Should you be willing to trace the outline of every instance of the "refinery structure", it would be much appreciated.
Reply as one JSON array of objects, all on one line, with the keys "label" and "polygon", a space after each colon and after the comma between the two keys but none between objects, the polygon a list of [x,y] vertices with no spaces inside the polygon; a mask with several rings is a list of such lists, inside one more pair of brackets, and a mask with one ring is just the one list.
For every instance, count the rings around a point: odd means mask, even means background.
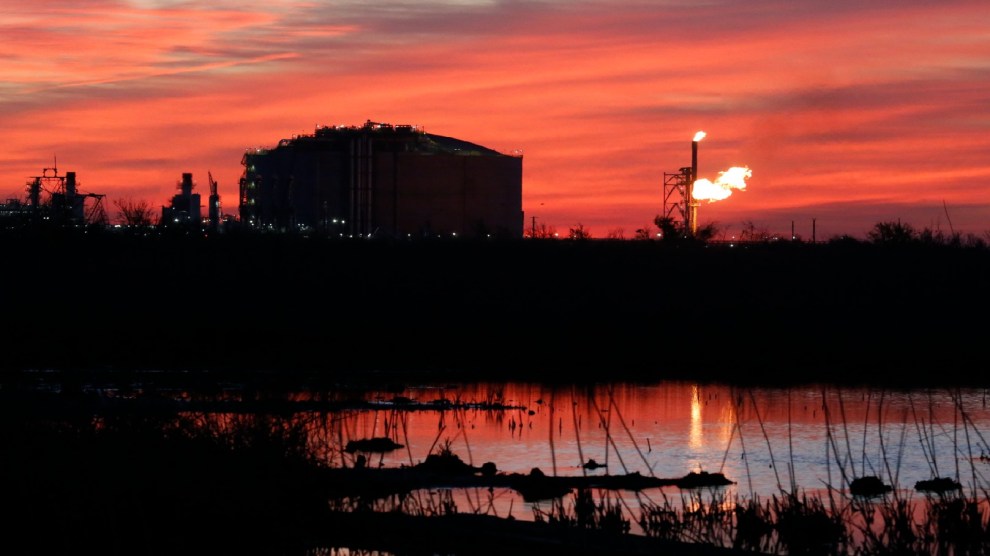
[{"label": "refinery structure", "polygon": [[715,202],[728,198],[734,190],[746,190],[746,180],[753,174],[747,166],[736,166],[720,172],[714,181],[699,177],[698,162],[698,154],[699,142],[706,137],[706,132],[698,131],[693,137],[691,145],[691,166],[681,168],[675,173],[664,173],[663,186],[663,211],[661,218],[678,228],[686,235],[693,237],[698,233],[698,210],[701,201]]},{"label": "refinery structure", "polygon": [[[149,228],[208,234],[237,230],[350,238],[523,238],[524,222],[522,206],[522,154],[507,154],[456,138],[427,133],[418,126],[368,122],[360,126],[317,126],[315,133],[281,140],[276,147],[250,149],[242,155],[237,214],[222,214],[217,182],[208,171],[209,196],[204,207],[191,173],[185,171],[176,185],[178,191],[161,206],[160,217],[148,202],[115,201],[122,224],[110,226],[103,204],[105,194],[81,192],[75,171],[60,175],[56,166],[44,169],[41,175],[29,178],[24,199],[11,198],[0,204],[0,229],[40,226],[66,228],[124,228],[149,233]],[[746,166],[731,167],[712,180],[699,177],[698,147],[706,132],[698,131],[691,142],[691,165],[662,176],[663,211],[655,220],[662,234],[696,238],[708,229],[699,231],[698,209],[702,201],[711,202],[727,199],[734,190],[744,190],[752,171]]]},{"label": "refinery structure", "polygon": [[0,219],[5,227],[18,227],[28,225],[44,225],[66,227],[102,226],[107,224],[107,217],[103,204],[104,194],[81,192],[75,172],[67,172],[63,175],[59,174],[56,161],[52,167],[44,168],[41,175],[30,178],[26,185],[26,199],[10,198],[0,205]]},{"label": "refinery structure", "polygon": [[205,207],[191,172],[184,172],[176,183],[176,191],[158,210],[147,201],[116,200],[121,224],[110,225],[104,206],[105,195],[80,191],[75,172],[59,173],[57,167],[45,168],[40,176],[29,178],[24,198],[10,198],[0,204],[0,227],[11,229],[41,225],[62,228],[122,228],[147,230],[151,227],[189,232],[223,232],[234,228],[264,232],[313,234],[331,237],[398,238],[522,238],[522,154],[505,154],[464,140],[427,133],[419,126],[382,124],[369,121],[360,126],[319,126],[313,135],[302,135],[280,141],[276,147],[251,149],[242,156],[243,173],[239,183],[238,215],[222,214],[217,182],[208,171],[209,195]]},{"label": "refinery structure", "polygon": [[221,231],[221,227],[226,221],[221,214],[221,208],[220,197],[218,193],[218,183],[214,179],[211,172],[207,172],[210,189],[208,200],[208,211],[205,221],[202,215],[201,194],[192,192],[195,186],[192,173],[185,172],[177,186],[179,192],[172,197],[168,206],[163,206],[160,223],[164,226],[202,227],[211,232]]},{"label": "refinery structure", "polygon": [[312,231],[332,236],[361,237],[493,237],[522,238],[523,225],[522,198],[522,156],[503,153],[459,139],[431,134],[416,126],[383,124],[369,121],[361,126],[321,126],[312,134],[281,140],[275,148],[251,149],[242,158],[244,169],[240,183],[239,212],[241,226],[255,229],[281,231]]},{"label": "refinery structure", "polygon": [[[60,174],[57,165],[43,169],[41,175],[32,177],[26,183],[25,198],[9,198],[0,204],[0,229],[38,228],[61,229],[83,228],[90,230],[112,227],[104,206],[105,194],[82,192],[75,172]],[[161,207],[161,217],[155,221],[153,207],[149,204],[138,204],[139,208],[120,206],[125,226],[158,226],[162,228],[180,228],[187,231],[204,230],[210,232],[221,232],[232,220],[232,215],[222,215],[217,183],[209,172],[210,191],[207,218],[202,217],[201,194],[193,192],[194,184],[192,174],[187,172],[177,184],[178,193],[171,197],[168,204]],[[125,215],[128,210],[134,211]]]}]

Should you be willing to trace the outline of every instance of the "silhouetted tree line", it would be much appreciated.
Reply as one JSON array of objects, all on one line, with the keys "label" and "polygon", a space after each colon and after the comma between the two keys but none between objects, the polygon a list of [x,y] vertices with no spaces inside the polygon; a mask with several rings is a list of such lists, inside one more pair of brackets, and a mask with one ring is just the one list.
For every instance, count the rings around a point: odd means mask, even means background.
[{"label": "silhouetted tree line", "polygon": [[894,228],[907,245],[865,240],[816,243],[777,241],[729,245],[696,241],[587,241],[351,240],[247,232],[161,235],[61,232],[0,234],[0,246],[9,262],[0,278],[7,333],[0,336],[1,368],[304,370],[332,373],[447,372],[463,378],[618,376],[661,378],[670,376],[779,381],[792,378],[899,380],[909,377],[904,368],[922,369],[913,376],[970,379],[974,366],[990,362],[981,327],[966,324],[990,310],[990,249],[956,248],[954,242],[926,244],[926,234],[907,234],[903,226]]}]

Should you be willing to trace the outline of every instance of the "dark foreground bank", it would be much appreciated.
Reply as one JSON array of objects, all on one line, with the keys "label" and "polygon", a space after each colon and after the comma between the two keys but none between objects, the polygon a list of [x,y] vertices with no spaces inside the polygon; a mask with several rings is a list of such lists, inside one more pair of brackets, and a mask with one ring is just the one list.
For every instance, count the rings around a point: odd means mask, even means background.
[{"label": "dark foreground bank", "polygon": [[[69,401],[56,412],[32,413],[19,401],[16,414],[5,404],[0,429],[2,475],[0,481],[7,509],[0,546],[4,554],[138,554],[167,556],[197,554],[252,554],[277,556],[306,556],[350,548],[351,553],[407,556],[426,554],[472,555],[477,554],[658,554],[730,555],[738,552],[708,544],[647,537],[599,527],[530,522],[482,514],[460,513],[453,506],[443,511],[405,509],[375,510],[384,498],[412,497],[421,484],[393,482],[396,494],[383,494],[373,475],[381,471],[324,467],[307,454],[300,428],[262,414],[228,422],[229,429],[223,433],[203,429],[191,422],[151,413],[100,413],[97,427]],[[443,477],[432,473],[431,488],[450,489]],[[357,500],[356,506],[344,511],[337,508]],[[345,500],[337,493],[342,489],[349,491]]]},{"label": "dark foreground bank", "polygon": [[[541,554],[690,554],[694,555],[775,554],[910,554],[987,554],[986,491],[946,491],[909,500],[894,494],[862,494],[834,492],[826,498],[783,490],[768,500],[723,497],[718,494],[727,481],[720,473],[691,473],[674,481],[635,473],[598,475],[501,472],[495,462],[472,466],[443,445],[418,464],[388,469],[366,464],[374,457],[342,457],[352,452],[344,429],[349,427],[334,399],[348,399],[347,392],[330,393],[321,412],[284,396],[246,395],[242,403],[223,391],[79,388],[70,383],[52,384],[48,373],[26,373],[22,382],[0,382],[0,488],[7,509],[0,538],[0,552],[7,554],[142,554],[146,555],[235,554],[306,556],[341,553],[411,555]],[[498,512],[484,502],[488,487],[515,489],[528,501],[540,501],[529,508]],[[636,511],[607,493],[649,491]],[[467,503],[455,503],[454,490],[468,493]],[[866,531],[859,529],[865,518],[879,526]],[[630,531],[635,522],[643,533]]]},{"label": "dark foreground bank", "polygon": [[743,381],[831,380],[892,382],[979,383],[990,357],[984,346],[990,297],[990,254],[984,249],[915,246],[902,248],[857,244],[766,244],[743,246],[670,246],[651,241],[343,242],[280,236],[238,236],[203,238],[72,237],[0,237],[6,262],[0,281],[6,326],[1,342],[4,369],[109,370],[205,370],[215,372],[299,372],[350,377],[412,373],[438,374],[464,381],[489,377],[545,380],[690,378]]}]

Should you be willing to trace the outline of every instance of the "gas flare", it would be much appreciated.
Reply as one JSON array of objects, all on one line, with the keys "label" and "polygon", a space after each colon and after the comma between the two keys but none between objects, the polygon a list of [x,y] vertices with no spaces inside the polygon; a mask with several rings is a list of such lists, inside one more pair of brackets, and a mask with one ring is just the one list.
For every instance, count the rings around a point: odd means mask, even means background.
[{"label": "gas flare", "polygon": [[694,142],[697,142],[703,139],[706,135],[707,134],[703,131],[698,131],[695,135],[693,139]]},{"label": "gas flare", "polygon": [[696,200],[706,200],[710,202],[722,200],[729,197],[732,193],[732,189],[745,190],[746,186],[745,180],[752,176],[752,171],[747,167],[733,167],[725,171],[719,173],[719,177],[713,182],[705,178],[694,181],[692,197]]}]

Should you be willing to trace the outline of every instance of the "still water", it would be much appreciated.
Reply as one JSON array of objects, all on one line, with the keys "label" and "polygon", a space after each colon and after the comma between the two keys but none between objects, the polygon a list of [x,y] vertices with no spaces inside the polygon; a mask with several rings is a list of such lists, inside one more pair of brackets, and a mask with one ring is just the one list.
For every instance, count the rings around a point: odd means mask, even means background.
[{"label": "still water", "polygon": [[[654,384],[606,384],[591,386],[554,386],[520,383],[495,383],[409,386],[401,390],[363,392],[362,396],[373,405],[328,416],[336,425],[313,427],[313,445],[330,464],[352,466],[357,455],[339,449],[349,440],[388,437],[403,447],[386,452],[366,454],[369,466],[394,467],[416,465],[444,446],[474,467],[492,461],[501,473],[528,473],[536,467],[548,475],[616,474],[633,473],[664,478],[679,478],[692,471],[721,472],[736,484],[722,488],[725,495],[764,498],[784,490],[820,494],[831,488],[841,495],[854,477],[873,476],[913,497],[915,482],[936,477],[955,477],[968,493],[988,487],[990,415],[986,389],[900,390],[819,386],[760,388],[685,382],[662,382]],[[511,492],[502,492],[492,507],[520,518],[532,513],[531,507]],[[675,486],[641,494],[655,498],[679,492]],[[604,467],[590,470],[581,465],[593,459]],[[467,500],[471,506],[485,502]]]}]

